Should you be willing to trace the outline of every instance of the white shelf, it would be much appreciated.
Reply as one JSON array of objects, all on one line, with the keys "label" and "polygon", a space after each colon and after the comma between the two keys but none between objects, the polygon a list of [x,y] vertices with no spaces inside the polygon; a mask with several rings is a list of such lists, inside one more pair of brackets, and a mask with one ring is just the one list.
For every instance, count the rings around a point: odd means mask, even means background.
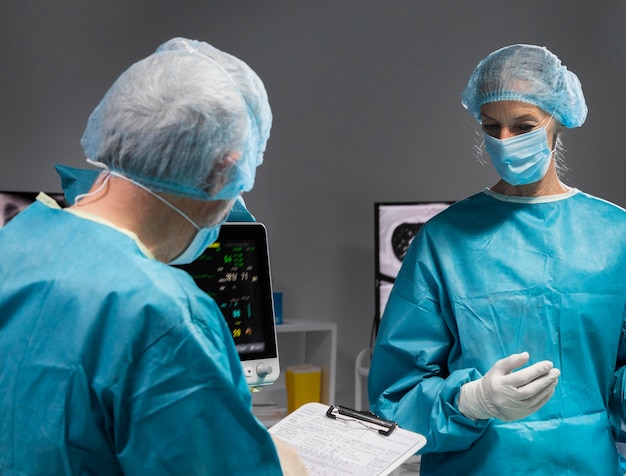
[{"label": "white shelf", "polygon": [[335,395],[337,332],[337,325],[333,323],[320,321],[286,321],[276,327],[281,374],[274,384],[264,387],[258,392],[253,393],[253,410],[265,424],[269,426],[286,414],[287,400],[285,381],[285,369],[290,366],[301,365],[307,363],[322,367],[322,403],[329,404],[334,403]]}]

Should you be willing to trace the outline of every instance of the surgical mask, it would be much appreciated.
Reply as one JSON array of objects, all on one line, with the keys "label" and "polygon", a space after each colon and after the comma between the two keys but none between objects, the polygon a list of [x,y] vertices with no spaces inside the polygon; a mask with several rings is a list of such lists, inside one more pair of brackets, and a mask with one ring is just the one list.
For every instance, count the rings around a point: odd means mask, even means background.
[{"label": "surgical mask", "polygon": [[543,178],[548,170],[551,158],[551,152],[547,138],[547,125],[533,131],[501,140],[484,133],[485,147],[490,157],[494,167],[502,179],[512,185],[524,185],[536,182]]},{"label": "surgical mask", "polygon": [[198,231],[189,246],[177,257],[168,263],[171,265],[181,265],[188,264],[194,261],[213,243],[217,240],[222,222],[221,222],[214,226],[205,228],[198,228]]}]

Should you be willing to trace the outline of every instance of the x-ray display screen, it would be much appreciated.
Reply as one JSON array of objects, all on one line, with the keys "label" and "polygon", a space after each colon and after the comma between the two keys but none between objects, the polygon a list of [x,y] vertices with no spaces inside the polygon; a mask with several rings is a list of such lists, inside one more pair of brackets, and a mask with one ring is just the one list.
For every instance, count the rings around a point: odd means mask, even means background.
[{"label": "x-ray display screen", "polygon": [[[0,227],[2,227],[17,215],[21,211],[33,203],[36,199],[38,192],[0,191]],[[62,207],[66,206],[63,194],[59,193],[49,193],[48,195],[56,201]]]},{"label": "x-ray display screen", "polygon": [[381,318],[396,277],[410,245],[421,226],[438,213],[450,206],[451,202],[413,202],[391,203],[380,202],[375,204],[376,274],[375,282],[376,292],[375,328]]}]

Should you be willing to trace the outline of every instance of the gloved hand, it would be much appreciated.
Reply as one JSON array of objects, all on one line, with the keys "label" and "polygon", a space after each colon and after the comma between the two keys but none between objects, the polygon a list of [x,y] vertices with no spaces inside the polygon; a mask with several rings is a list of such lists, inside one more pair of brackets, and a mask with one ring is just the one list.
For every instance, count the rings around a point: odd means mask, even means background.
[{"label": "gloved hand", "polygon": [[551,361],[542,361],[516,372],[512,371],[528,362],[530,355],[526,352],[518,354],[513,354],[496,362],[492,368],[480,379],[466,383],[461,388],[457,404],[460,412],[467,417],[473,420],[485,419],[493,417],[505,421],[514,421],[525,417],[533,413],[543,406],[552,396],[560,375],[560,371],[554,368]]}]

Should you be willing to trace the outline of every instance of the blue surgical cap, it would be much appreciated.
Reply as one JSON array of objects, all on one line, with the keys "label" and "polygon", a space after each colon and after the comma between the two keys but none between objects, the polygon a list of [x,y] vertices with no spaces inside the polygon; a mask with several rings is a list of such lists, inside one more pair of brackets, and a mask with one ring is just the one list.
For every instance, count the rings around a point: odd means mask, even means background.
[{"label": "blue surgical cap", "polygon": [[103,164],[110,170],[133,179],[155,191],[202,200],[230,200],[253,187],[257,165],[261,165],[271,126],[272,116],[264,84],[251,68],[242,61],[206,43],[182,38],[174,38],[161,45],[153,54],[133,65],[116,80],[89,118],[81,143],[88,160]]},{"label": "blue surgical cap", "polygon": [[511,100],[525,102],[536,106],[551,115],[567,128],[580,127],[587,117],[587,109],[580,82],[575,74],[567,69],[556,56],[544,47],[520,44],[505,47],[493,52],[481,61],[473,72],[465,89],[462,94],[462,105],[481,122],[480,107],[486,103]]}]

